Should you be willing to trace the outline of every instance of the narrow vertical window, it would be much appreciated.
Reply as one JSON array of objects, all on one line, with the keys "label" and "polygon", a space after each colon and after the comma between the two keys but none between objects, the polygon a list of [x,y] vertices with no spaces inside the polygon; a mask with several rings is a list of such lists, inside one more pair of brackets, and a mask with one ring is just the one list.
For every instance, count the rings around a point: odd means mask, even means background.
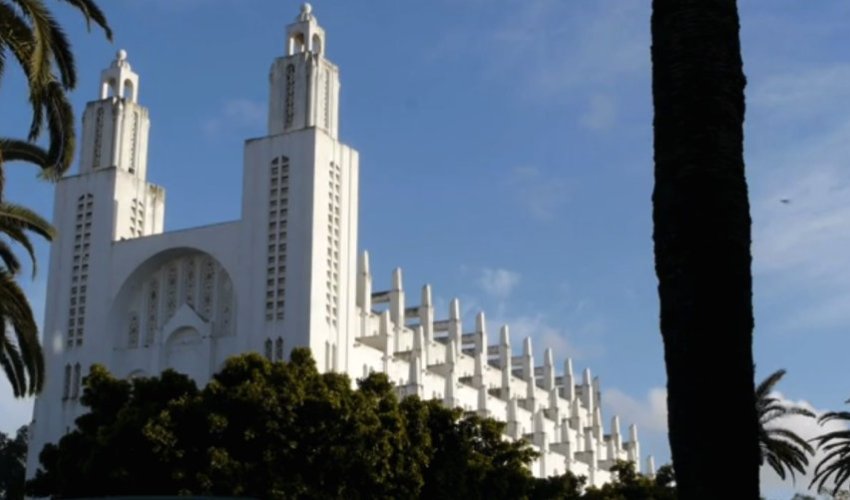
[{"label": "narrow vertical window", "polygon": [[283,356],[284,348],[284,343],[282,338],[278,337],[275,343],[275,357],[276,361],[283,361],[284,355]]},{"label": "narrow vertical window", "polygon": [[71,374],[72,369],[70,364],[66,364],[64,371],[64,381],[63,396],[63,400],[67,400],[70,395],[70,388],[72,373]]},{"label": "narrow vertical window", "polygon": [[272,356],[272,340],[270,339],[266,339],[264,353],[266,358],[270,361],[274,361],[273,357]]},{"label": "narrow vertical window", "polygon": [[76,399],[80,396],[81,382],[81,368],[79,363],[74,365],[73,383],[72,390],[72,399]]},{"label": "narrow vertical window", "polygon": [[99,168],[101,161],[101,157],[103,126],[103,118],[104,110],[103,106],[99,106],[96,112],[95,125],[95,135],[93,147],[94,148],[93,163],[92,168]]},{"label": "narrow vertical window", "polygon": [[295,68],[293,64],[288,64],[286,70],[286,89],[285,112],[285,128],[289,128],[293,125],[294,117],[295,82]]},{"label": "narrow vertical window", "polygon": [[134,348],[138,347],[139,343],[139,320],[138,316],[135,312],[131,314],[129,321],[128,342],[128,348]]}]

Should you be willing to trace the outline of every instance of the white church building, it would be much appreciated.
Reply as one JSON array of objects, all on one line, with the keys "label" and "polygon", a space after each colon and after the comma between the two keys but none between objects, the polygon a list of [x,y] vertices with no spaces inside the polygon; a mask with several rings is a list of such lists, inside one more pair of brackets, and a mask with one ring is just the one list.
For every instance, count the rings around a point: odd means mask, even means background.
[{"label": "white church building", "polygon": [[542,455],[531,466],[536,477],[571,472],[587,476],[591,485],[609,481],[609,467],[619,458],[641,463],[635,425],[623,437],[617,416],[606,429],[601,412],[599,381],[587,370],[577,379],[569,359],[558,375],[551,349],[534,354],[530,337],[514,343],[507,326],[491,331],[480,312],[466,330],[457,298],[446,311],[435,311],[429,285],[406,294],[400,268],[385,275],[392,279],[373,281],[367,252],[358,252],[359,154],[338,138],[340,81],[338,68],[326,58],[326,37],[307,4],[286,31],[285,53],[271,65],[267,136],[245,141],[241,219],[179,231],[164,231],[165,188],[146,182],[150,119],[148,110],[140,104],[139,81],[123,50],[102,74],[99,99],[88,103],[84,112],[79,173],[65,177],[56,186],[53,221],[60,234],[51,249],[43,339],[47,370],[46,387],[35,403],[27,474],[36,471],[40,449],[69,431],[85,408],[80,404],[81,380],[93,363],[101,363],[118,377],[151,376],[170,368],[191,376],[200,386],[206,383],[231,355],[257,351],[272,360],[283,360],[294,347],[310,347],[320,371],[346,372],[353,380],[374,371],[387,373],[401,395],[420,395],[506,422],[509,439],[526,438]]}]

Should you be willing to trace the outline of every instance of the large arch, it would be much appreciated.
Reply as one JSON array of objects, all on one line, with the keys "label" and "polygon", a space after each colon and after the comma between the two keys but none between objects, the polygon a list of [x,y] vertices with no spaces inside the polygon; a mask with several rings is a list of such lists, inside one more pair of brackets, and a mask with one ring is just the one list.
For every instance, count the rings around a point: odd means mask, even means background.
[{"label": "large arch", "polygon": [[161,251],[147,259],[129,274],[113,300],[108,317],[108,329],[113,340],[113,347],[119,350],[127,350],[164,347],[172,332],[164,330],[169,327],[179,328],[182,324],[169,325],[178,313],[182,316],[196,316],[194,320],[207,336],[214,338],[235,335],[237,300],[235,287],[228,271],[215,257],[203,251],[189,247],[179,247]]}]

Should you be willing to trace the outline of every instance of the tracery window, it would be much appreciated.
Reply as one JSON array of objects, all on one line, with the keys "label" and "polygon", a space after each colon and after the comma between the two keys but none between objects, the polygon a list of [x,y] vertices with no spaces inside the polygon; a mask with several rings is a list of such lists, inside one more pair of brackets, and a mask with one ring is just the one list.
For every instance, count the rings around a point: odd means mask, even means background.
[{"label": "tracery window", "polygon": [[138,347],[139,343],[139,318],[137,313],[133,312],[130,316],[128,332],[128,348],[134,348]]},{"label": "tracery window", "polygon": [[147,301],[147,315],[146,326],[145,345],[149,346],[153,344],[156,336],[156,332],[159,326],[158,324],[159,316],[159,280],[155,278],[150,281],[148,286]]},{"label": "tracery window", "polygon": [[93,148],[94,148],[93,155],[93,163],[92,168],[96,168],[100,167],[103,129],[103,122],[104,108],[102,105],[97,108],[95,120],[95,134]]},{"label": "tracery window", "polygon": [[285,128],[289,128],[293,125],[294,117],[295,82],[295,67],[292,63],[286,66],[286,90],[285,113]]}]

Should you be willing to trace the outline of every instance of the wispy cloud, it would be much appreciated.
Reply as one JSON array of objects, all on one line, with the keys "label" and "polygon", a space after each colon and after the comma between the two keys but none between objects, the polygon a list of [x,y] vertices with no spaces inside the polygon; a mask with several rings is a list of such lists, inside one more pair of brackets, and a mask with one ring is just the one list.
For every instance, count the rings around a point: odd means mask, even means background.
[{"label": "wispy cloud", "polygon": [[216,115],[208,118],[202,123],[204,133],[212,137],[225,132],[261,131],[265,123],[267,110],[265,103],[246,99],[240,98],[225,101]]},{"label": "wispy cloud", "polygon": [[662,387],[652,387],[643,400],[635,398],[615,388],[609,388],[603,391],[602,396],[603,403],[613,414],[628,417],[629,421],[637,425],[640,432],[666,435],[667,429],[667,390]]},{"label": "wispy cloud", "polygon": [[[850,324],[850,310],[840,298],[850,297],[850,228],[850,140],[850,90],[846,86],[846,79],[850,77],[850,65],[840,64],[812,69],[798,68],[766,78],[755,85],[752,93],[753,137],[749,163],[753,196],[754,242],[754,273],[766,296],[778,300],[794,300],[794,307],[783,308],[782,318],[772,318],[784,328],[800,330]],[[817,129],[804,125],[811,120],[817,120]]]},{"label": "wispy cloud", "polygon": [[592,2],[563,2],[559,0],[535,0],[524,3],[509,16],[505,25],[497,28],[493,34],[491,42],[498,50],[492,51],[498,58],[501,67],[519,76],[533,93],[547,97],[557,94],[563,94],[565,89],[591,85],[609,85],[628,75],[635,75],[649,67],[648,7],[640,2],[622,2],[607,0]]},{"label": "wispy cloud", "polygon": [[509,181],[513,187],[513,192],[518,205],[536,219],[541,220],[551,220],[568,200],[570,192],[569,185],[565,179],[546,174],[536,167],[530,166],[516,167],[510,174]]},{"label": "wispy cloud", "polygon": [[778,118],[782,117],[797,120],[825,114],[829,115],[842,116],[835,113],[835,106],[850,99],[850,88],[846,85],[850,78],[850,64],[844,62],[806,68],[796,68],[791,72],[776,73],[768,76],[758,83],[749,94],[749,100],[756,110]]},{"label": "wispy cloud", "polygon": [[499,268],[495,269],[485,268],[481,270],[479,281],[482,290],[488,295],[501,301],[507,299],[515,288],[519,283],[521,277],[519,273],[505,269]]}]

